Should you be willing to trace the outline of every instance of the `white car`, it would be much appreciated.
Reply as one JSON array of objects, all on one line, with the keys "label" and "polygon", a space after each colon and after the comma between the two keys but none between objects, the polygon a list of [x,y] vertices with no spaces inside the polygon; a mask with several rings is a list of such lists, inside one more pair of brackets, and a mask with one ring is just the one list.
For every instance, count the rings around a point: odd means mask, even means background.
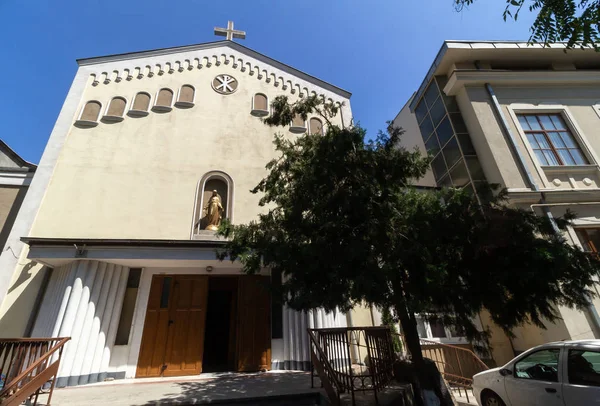
[{"label": "white car", "polygon": [[473,390],[479,405],[486,406],[577,406],[600,405],[600,340],[580,340],[548,343],[531,349],[518,356],[502,367],[489,370],[476,374],[473,378]]}]

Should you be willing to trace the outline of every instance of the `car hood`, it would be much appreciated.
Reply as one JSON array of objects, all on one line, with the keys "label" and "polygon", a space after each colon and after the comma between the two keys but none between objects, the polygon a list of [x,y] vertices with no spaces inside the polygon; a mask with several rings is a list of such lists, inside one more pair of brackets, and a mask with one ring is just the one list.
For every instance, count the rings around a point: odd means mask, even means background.
[{"label": "car hood", "polygon": [[474,381],[475,379],[486,378],[491,376],[495,376],[499,375],[499,371],[503,368],[501,367],[496,367],[498,368],[494,368],[475,374],[473,377]]}]

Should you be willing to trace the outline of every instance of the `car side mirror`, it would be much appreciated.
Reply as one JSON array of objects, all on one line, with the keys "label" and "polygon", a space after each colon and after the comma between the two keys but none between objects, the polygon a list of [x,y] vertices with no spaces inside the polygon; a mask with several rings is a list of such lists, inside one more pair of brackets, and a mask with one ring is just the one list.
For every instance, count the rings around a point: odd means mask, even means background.
[{"label": "car side mirror", "polygon": [[499,373],[503,376],[512,375],[512,370],[511,370],[507,368],[503,368],[499,370]]}]

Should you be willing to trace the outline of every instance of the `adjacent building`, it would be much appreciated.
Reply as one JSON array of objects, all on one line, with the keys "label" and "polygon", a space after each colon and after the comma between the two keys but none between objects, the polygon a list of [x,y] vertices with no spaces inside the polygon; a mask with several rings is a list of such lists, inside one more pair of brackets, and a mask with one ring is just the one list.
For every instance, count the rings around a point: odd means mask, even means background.
[{"label": "adjacent building", "polygon": [[4,248],[8,237],[33,177],[37,168],[35,164],[26,161],[21,157],[4,142],[0,139],[0,248]]},{"label": "adjacent building", "polygon": [[[507,189],[510,203],[541,215],[559,217],[569,208],[579,215],[565,235],[571,243],[593,253],[600,249],[600,92],[600,55],[593,48],[565,50],[565,44],[551,44],[547,47],[512,41],[445,41],[420,86],[399,113],[394,122],[406,130],[403,142],[405,146],[418,148],[432,157],[431,171],[419,183],[426,186],[450,186],[469,189],[476,197],[481,182],[496,183]],[[584,312],[559,306],[560,320],[543,330],[533,326],[524,326],[514,330],[515,337],[511,339],[493,325],[484,312],[480,316],[480,323],[493,331],[491,342],[496,363],[501,364],[530,347],[549,341],[600,338],[600,299],[594,298]],[[449,329],[423,324],[422,335],[444,340],[449,340]]]}]

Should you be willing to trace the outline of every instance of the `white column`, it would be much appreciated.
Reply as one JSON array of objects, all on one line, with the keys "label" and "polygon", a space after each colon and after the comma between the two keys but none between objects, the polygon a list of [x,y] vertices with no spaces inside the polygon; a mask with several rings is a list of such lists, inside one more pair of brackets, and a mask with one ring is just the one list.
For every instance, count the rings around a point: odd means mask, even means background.
[{"label": "white column", "polygon": [[80,372],[79,385],[88,383],[97,346],[100,339],[101,332],[100,329],[101,323],[104,318],[108,295],[112,279],[112,272],[108,272],[108,264],[102,262],[99,266],[99,272],[103,273],[103,278],[98,299],[96,313],[93,319],[92,325],[90,329],[90,339],[85,350],[84,361]]},{"label": "white column", "polygon": [[69,385],[78,385],[85,358],[87,357],[86,350],[90,344],[90,341],[94,341],[91,334],[95,315],[98,311],[97,306],[104,277],[106,265],[94,262],[93,268],[95,275],[94,279],[89,288],[90,294],[86,311],[83,317],[83,321],[75,358],[73,366],[70,373],[70,380]]},{"label": "white column", "polygon": [[287,306],[283,305],[282,315],[283,321],[283,354],[282,359],[283,365],[280,366],[279,369],[286,370],[285,361],[289,359],[290,347],[289,337],[290,335],[289,329],[290,329],[288,316],[287,313]]},{"label": "white column", "polygon": [[[57,297],[59,269],[49,270],[50,276],[41,305],[39,309],[37,317],[31,333],[31,337],[50,337],[54,326],[52,323],[52,314],[56,306],[55,301]],[[48,300],[44,299],[48,298]]]},{"label": "white column", "polygon": [[68,386],[76,385],[78,381],[78,377],[73,377],[71,373],[78,360],[82,355],[79,349],[80,340],[85,339],[84,328],[85,319],[90,302],[91,291],[97,275],[98,261],[90,261],[87,266],[86,274],[83,283],[82,292],[76,314],[71,336],[71,344],[68,350],[65,351],[63,362],[65,362],[64,375],[68,376]]},{"label": "white column", "polygon": [[[59,337],[73,337],[73,328],[76,322],[76,316],[83,292],[84,280],[87,268],[87,262],[77,261],[73,265],[73,269],[76,269],[76,274],[66,308],[64,318],[61,325],[59,333]],[[58,375],[57,386],[60,387],[66,386],[68,382],[68,374],[71,369],[74,355],[70,349],[78,347],[71,338],[65,345]]]},{"label": "white column", "polygon": [[117,266],[115,271],[119,273],[119,279],[118,288],[116,294],[116,300],[114,309],[112,313],[108,331],[107,334],[106,344],[104,348],[101,365],[99,380],[103,381],[106,376],[116,336],[117,329],[125,293],[127,280],[129,272],[129,268],[121,266]]},{"label": "white column", "polygon": [[115,305],[117,291],[120,277],[119,273],[115,270],[116,266],[112,264],[108,264],[105,279],[110,281],[108,286],[108,290],[106,302],[106,306],[103,317],[100,324],[100,329],[96,346],[94,352],[89,375],[89,382],[93,383],[98,381],[101,368],[102,358],[104,352],[104,348],[106,344],[106,338],[109,327],[110,321]]},{"label": "white column", "polygon": [[125,267],[94,261],[76,261],[71,264],[52,271],[51,278],[42,302],[42,308],[34,325],[34,331],[53,336],[71,337],[64,350],[57,382],[58,387],[96,382],[107,370],[118,327],[129,269]]}]

